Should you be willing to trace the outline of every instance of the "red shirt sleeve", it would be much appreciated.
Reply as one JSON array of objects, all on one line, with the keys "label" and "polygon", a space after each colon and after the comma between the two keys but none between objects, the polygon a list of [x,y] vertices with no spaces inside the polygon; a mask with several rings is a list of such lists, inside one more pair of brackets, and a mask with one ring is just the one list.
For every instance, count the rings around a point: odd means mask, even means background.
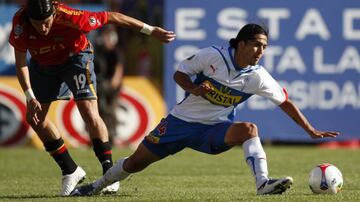
[{"label": "red shirt sleeve", "polygon": [[27,40],[28,36],[26,30],[25,32],[26,26],[23,20],[22,20],[24,13],[23,8],[22,8],[18,11],[17,11],[13,18],[12,27],[9,38],[9,43],[18,51],[22,52],[26,52],[27,50]]},{"label": "red shirt sleeve", "polygon": [[78,10],[67,6],[61,3],[58,7],[58,11],[68,19],[78,26],[78,29],[86,33],[99,28],[101,27],[108,22],[108,15],[106,11],[98,12],[92,12],[84,10]]}]

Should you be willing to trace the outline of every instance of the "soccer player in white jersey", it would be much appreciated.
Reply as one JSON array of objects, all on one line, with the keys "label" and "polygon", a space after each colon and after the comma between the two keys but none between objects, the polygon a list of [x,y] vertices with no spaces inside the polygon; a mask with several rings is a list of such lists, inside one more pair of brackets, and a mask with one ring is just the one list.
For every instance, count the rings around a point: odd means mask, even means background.
[{"label": "soccer player in white jersey", "polygon": [[[214,46],[203,49],[180,63],[174,75],[174,81],[186,91],[186,97],[170,111],[169,115],[160,122],[157,127],[146,136],[135,152],[130,157],[121,159],[98,180],[90,184],[76,188],[71,194],[76,195],[88,195],[99,194],[102,188],[117,181],[122,181],[132,173],[141,171],[148,166],[153,163],[178,152],[187,147],[202,152],[210,154],[217,154],[225,151],[237,145],[242,145],[245,159],[254,176],[258,195],[271,194],[280,194],[289,189],[293,181],[292,177],[287,177],[276,179],[269,178],[266,157],[258,135],[257,127],[254,123],[234,121],[234,115],[236,106],[253,95],[263,96],[269,99],[278,106],[313,138],[336,137],[340,133],[316,130],[288,97],[286,92],[263,67],[258,64],[266,48],[268,40],[268,32],[262,27],[256,24],[247,24],[239,32],[236,38],[230,39],[230,47],[218,47]],[[196,76],[195,81],[190,80],[192,76]]]}]

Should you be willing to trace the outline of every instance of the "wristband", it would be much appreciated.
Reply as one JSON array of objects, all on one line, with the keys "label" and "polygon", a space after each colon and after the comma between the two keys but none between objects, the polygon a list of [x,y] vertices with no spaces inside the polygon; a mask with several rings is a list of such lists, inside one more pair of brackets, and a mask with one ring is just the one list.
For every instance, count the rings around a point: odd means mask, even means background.
[{"label": "wristband", "polygon": [[24,92],[26,97],[26,100],[27,102],[31,100],[32,99],[36,99],[34,94],[32,90],[33,89],[29,89]]},{"label": "wristband", "polygon": [[153,33],[154,27],[149,25],[145,23],[144,24],[141,30],[139,31],[142,33],[146,34],[147,35],[151,35],[152,31]]}]

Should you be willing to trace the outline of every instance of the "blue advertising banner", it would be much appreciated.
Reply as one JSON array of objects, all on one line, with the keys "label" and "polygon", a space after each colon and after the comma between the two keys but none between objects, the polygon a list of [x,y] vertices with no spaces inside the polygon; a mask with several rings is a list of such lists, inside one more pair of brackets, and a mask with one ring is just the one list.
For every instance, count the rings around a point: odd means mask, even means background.
[{"label": "blue advertising banner", "polygon": [[10,75],[15,74],[15,68],[14,64],[15,64],[14,52],[12,46],[8,43],[9,35],[10,32],[12,27],[12,18],[15,13],[18,9],[19,7],[15,5],[10,5],[0,4],[0,14],[1,12],[0,21],[0,75]]},{"label": "blue advertising banner", "polygon": [[[271,1],[259,0],[248,1],[228,0],[210,0],[204,1],[182,0],[167,0],[165,4],[165,27],[176,32],[177,40],[165,46],[165,61],[164,88],[166,103],[169,108],[184,98],[184,93],[181,88],[176,85],[172,77],[178,62],[193,54],[199,49],[214,45],[228,46],[228,40],[236,36],[240,28],[247,23],[258,23],[266,25],[269,30],[269,45],[262,59],[261,63],[287,91],[290,99],[294,101],[306,116],[316,129],[322,130],[341,131],[340,140],[360,139],[360,133],[360,4],[358,0],[336,0],[331,2],[324,0],[304,0],[298,1],[276,0]],[[306,133],[277,107],[268,101],[258,96],[252,96],[250,100],[239,106],[235,120],[252,122],[257,123],[262,139],[286,141],[312,141]]]}]

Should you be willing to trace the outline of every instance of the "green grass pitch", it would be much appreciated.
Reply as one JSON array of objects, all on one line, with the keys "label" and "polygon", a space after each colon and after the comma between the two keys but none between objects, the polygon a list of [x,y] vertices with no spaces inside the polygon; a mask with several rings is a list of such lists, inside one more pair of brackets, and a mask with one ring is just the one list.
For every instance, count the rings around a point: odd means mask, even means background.
[{"label": "green grass pitch", "polygon": [[[254,180],[244,161],[242,149],[238,147],[222,154],[213,156],[204,154],[188,149],[154,164],[143,171],[130,177],[121,183],[121,189],[116,195],[106,196],[80,197],[57,197],[60,187],[60,171],[47,153],[39,150],[28,148],[0,149],[0,201],[110,201],[247,201],[320,201],[347,201],[351,202],[360,201],[360,161],[359,150],[337,149],[338,150],[321,149],[311,146],[276,146],[266,145],[265,150],[268,158],[269,172],[271,177],[293,176],[294,182],[292,188],[282,195],[270,196],[256,196]],[[313,195],[308,187],[308,174],[315,165],[325,162],[334,164],[342,171],[344,178],[343,190],[338,195]],[[93,181],[101,174],[101,169],[91,149],[69,149],[72,155],[78,164],[82,166],[88,174],[85,183]],[[114,160],[131,154],[131,150],[114,149]]]}]

